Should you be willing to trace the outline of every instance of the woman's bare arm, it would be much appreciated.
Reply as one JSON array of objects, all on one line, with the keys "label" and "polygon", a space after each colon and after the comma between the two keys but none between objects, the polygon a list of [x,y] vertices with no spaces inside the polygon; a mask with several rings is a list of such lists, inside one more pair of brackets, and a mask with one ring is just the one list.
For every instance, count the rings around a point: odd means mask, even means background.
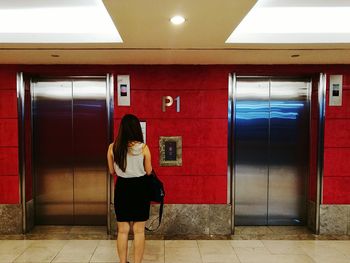
[{"label": "woman's bare arm", "polygon": [[115,173],[114,166],[113,149],[113,144],[114,143],[110,144],[107,152],[107,156],[108,166],[110,174],[114,174]]},{"label": "woman's bare arm", "polygon": [[144,158],[144,167],[147,174],[148,175],[150,175],[152,171],[151,156],[151,155],[150,151],[147,145],[146,144],[143,150]]}]

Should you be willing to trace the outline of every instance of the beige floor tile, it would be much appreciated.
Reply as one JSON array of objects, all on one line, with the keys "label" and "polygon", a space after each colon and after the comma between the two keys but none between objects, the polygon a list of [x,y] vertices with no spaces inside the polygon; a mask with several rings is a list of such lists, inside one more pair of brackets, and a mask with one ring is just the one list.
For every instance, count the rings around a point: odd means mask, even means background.
[{"label": "beige floor tile", "polygon": [[350,263],[350,259],[345,257],[315,257],[313,258],[314,262],[319,263]]},{"label": "beige floor tile", "polygon": [[[98,247],[103,246],[105,246],[112,247],[112,246],[116,248],[116,240],[102,240],[98,243]],[[130,241],[129,241],[130,243],[132,242]]]},{"label": "beige floor tile", "polygon": [[203,254],[201,255],[202,259],[202,262],[205,263],[238,263],[240,262],[238,258],[235,254]]},{"label": "beige floor tile", "polygon": [[334,248],[343,254],[350,258],[350,240],[345,240],[347,241],[329,241],[329,246]]},{"label": "beige floor tile", "polygon": [[314,262],[311,258],[306,255],[262,255],[258,256],[255,256],[247,257],[243,259],[239,259],[241,263],[314,263]]},{"label": "beige floor tile", "polygon": [[243,256],[258,255],[256,256],[265,255],[272,255],[272,254],[267,248],[263,247],[253,247],[255,248],[247,247],[236,247],[238,248],[234,248],[234,250],[239,257]]},{"label": "beige floor tile", "polygon": [[34,241],[20,240],[0,240],[0,261],[1,263],[5,263],[12,262],[24,252],[30,245]]},{"label": "beige floor tile", "polygon": [[263,242],[259,240],[231,240],[230,242],[232,247],[237,248],[249,248],[264,247]]},{"label": "beige floor tile", "polygon": [[300,254],[302,255],[307,253],[301,248],[302,244],[298,241],[282,240],[266,240],[262,241],[266,248],[273,254]]},{"label": "beige floor tile", "polygon": [[98,240],[71,240],[67,242],[63,248],[54,259],[53,262],[89,262],[92,256],[100,241]]},{"label": "beige floor tile", "polygon": [[227,262],[239,262],[238,258],[233,248],[228,240],[199,240],[198,243],[199,248],[202,259],[202,261],[206,263]]},{"label": "beige floor tile", "polygon": [[98,246],[95,251],[91,258],[90,262],[118,262],[119,260],[115,246]]},{"label": "beige floor tile", "polygon": [[344,254],[340,252],[335,248],[327,246],[315,246],[307,247],[309,246],[304,246],[303,245],[302,250],[306,251],[304,252],[311,257],[338,257],[345,256]]},{"label": "beige floor tile", "polygon": [[183,262],[200,263],[202,262],[199,250],[198,248],[191,248],[183,246],[184,247],[165,247],[165,263],[181,263]]},{"label": "beige floor tile", "polygon": [[202,249],[208,249],[212,248],[215,249],[219,249],[233,251],[233,249],[230,242],[232,242],[229,240],[198,240],[197,243],[199,248]]},{"label": "beige floor tile", "polygon": [[153,254],[145,252],[144,254],[143,261],[144,262],[149,262],[160,263],[164,263],[165,259],[165,258],[164,254]]},{"label": "beige floor tile", "polygon": [[11,250],[14,249],[20,249],[25,248],[31,245],[34,242],[31,240],[0,240],[0,252],[5,251]]},{"label": "beige floor tile", "polygon": [[165,248],[169,247],[177,248],[175,247],[194,248],[198,248],[197,241],[195,240],[165,240]]},{"label": "beige floor tile", "polygon": [[331,241],[325,240],[303,240],[299,241],[302,247],[312,248],[313,247],[328,247],[330,243],[329,242]]},{"label": "beige floor tile", "polygon": [[[116,248],[117,244],[117,240],[100,240],[99,244],[98,242],[98,247],[103,246],[113,247]],[[128,240],[128,247],[132,246],[132,242],[133,242],[132,240]]]},{"label": "beige floor tile", "polygon": [[16,259],[14,262],[51,262],[59,252],[59,248],[53,249],[55,248],[46,248],[32,247],[34,248],[29,248],[23,253],[18,257]]},{"label": "beige floor tile", "polygon": [[145,247],[145,253],[151,254],[164,255],[164,248],[165,250],[164,240],[146,240]]},{"label": "beige floor tile", "polygon": [[65,244],[67,244],[69,240],[33,240],[31,244],[30,243],[30,247],[47,247],[51,248],[54,247],[58,247],[62,248]]},{"label": "beige floor tile", "polygon": [[256,260],[266,258],[272,255],[267,248],[263,247],[235,247],[234,250],[236,253],[238,257],[241,262],[256,262]]},{"label": "beige floor tile", "polygon": [[[143,262],[145,262],[164,263],[164,240],[146,240],[144,253]],[[131,262],[135,261],[134,260],[134,249],[133,242],[129,247],[128,260]]]}]

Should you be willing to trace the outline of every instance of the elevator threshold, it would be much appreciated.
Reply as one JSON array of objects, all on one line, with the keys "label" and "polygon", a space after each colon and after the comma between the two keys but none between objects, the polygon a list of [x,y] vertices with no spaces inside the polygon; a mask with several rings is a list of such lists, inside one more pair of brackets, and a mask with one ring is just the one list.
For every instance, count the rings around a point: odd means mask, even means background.
[{"label": "elevator threshold", "polygon": [[59,225],[61,226],[53,225],[36,225],[26,236],[35,236],[36,238],[49,239],[108,239],[107,228],[106,226],[65,226]]},{"label": "elevator threshold", "polygon": [[261,240],[265,239],[269,240],[274,239],[278,240],[283,239],[292,240],[312,239],[316,236],[305,226],[236,226],[234,234],[232,239],[257,239]]}]

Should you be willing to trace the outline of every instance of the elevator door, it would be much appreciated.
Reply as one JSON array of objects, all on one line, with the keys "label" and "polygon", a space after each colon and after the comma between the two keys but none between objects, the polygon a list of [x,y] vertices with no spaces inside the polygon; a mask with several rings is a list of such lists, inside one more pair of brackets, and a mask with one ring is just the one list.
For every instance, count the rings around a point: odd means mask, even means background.
[{"label": "elevator door", "polygon": [[309,104],[310,80],[300,79],[283,79],[238,77],[236,82],[234,108],[235,112],[234,129],[234,145],[235,205],[235,225],[301,225],[305,223],[306,205],[306,185],[308,177],[309,151]]},{"label": "elevator door", "polygon": [[106,225],[107,219],[107,179],[105,155],[108,141],[106,96],[107,92],[106,80],[100,79],[94,80],[69,80],[65,81],[43,80],[32,82],[33,147],[35,176],[35,216],[36,224],[77,225]]}]

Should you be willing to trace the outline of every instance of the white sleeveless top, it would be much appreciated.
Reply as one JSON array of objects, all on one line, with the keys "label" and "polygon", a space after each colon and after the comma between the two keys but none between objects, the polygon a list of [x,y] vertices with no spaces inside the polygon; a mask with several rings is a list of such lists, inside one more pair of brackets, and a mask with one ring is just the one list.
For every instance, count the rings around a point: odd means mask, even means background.
[{"label": "white sleeveless top", "polygon": [[114,161],[114,168],[116,172],[117,175],[124,178],[132,178],[144,176],[146,172],[144,168],[144,155],[142,154],[142,150],[145,144],[141,143],[137,143],[132,146],[128,148],[127,159],[127,163],[125,172],[122,171]]}]

